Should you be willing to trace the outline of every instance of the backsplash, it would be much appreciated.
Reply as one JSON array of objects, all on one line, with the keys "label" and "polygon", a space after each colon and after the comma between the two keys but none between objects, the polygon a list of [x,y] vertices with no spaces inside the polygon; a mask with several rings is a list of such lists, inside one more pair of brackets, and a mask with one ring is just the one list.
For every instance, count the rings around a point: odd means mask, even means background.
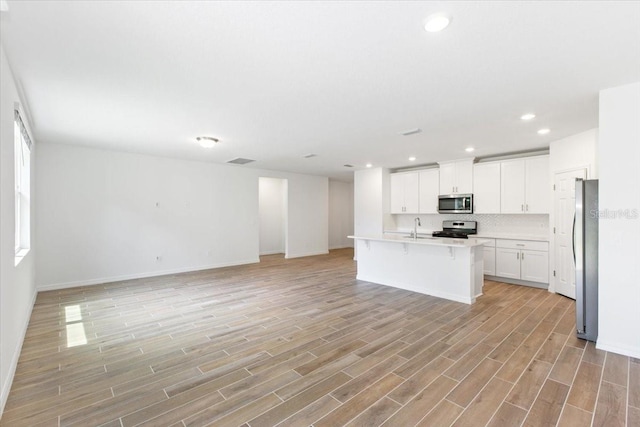
[{"label": "backsplash", "polygon": [[442,229],[442,220],[473,220],[478,222],[478,233],[498,233],[531,235],[543,237],[548,236],[549,230],[549,215],[545,214],[527,214],[523,215],[509,214],[433,214],[411,215],[400,214],[402,215],[394,215],[396,229],[399,231],[411,230],[414,226],[414,219],[419,216],[421,223],[419,230],[431,231]]}]

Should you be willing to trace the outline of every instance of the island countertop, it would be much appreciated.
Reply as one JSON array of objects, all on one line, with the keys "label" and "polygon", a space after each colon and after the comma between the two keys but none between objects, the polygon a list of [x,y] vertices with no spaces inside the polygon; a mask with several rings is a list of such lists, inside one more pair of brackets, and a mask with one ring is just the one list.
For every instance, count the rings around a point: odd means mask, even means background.
[{"label": "island countertop", "polygon": [[480,238],[459,239],[451,238],[442,238],[427,236],[420,236],[416,239],[405,235],[394,234],[388,235],[381,235],[374,236],[348,236],[348,238],[359,240],[365,240],[387,242],[434,246],[460,247],[464,247],[468,248],[482,245],[488,243],[488,240]]}]

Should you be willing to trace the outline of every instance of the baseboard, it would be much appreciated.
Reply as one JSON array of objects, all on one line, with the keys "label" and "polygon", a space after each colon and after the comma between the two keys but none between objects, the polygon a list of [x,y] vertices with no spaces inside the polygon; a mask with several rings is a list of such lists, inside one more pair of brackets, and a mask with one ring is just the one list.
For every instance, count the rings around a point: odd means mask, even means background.
[{"label": "baseboard", "polygon": [[516,279],[486,275],[484,275],[484,279],[498,282],[519,285],[533,287],[548,290],[548,284],[535,282],[527,281]]},{"label": "baseboard", "polygon": [[2,386],[0,404],[0,420],[1,418],[5,407],[15,374],[26,334],[37,296],[37,290],[34,290],[32,297],[32,301],[30,305],[28,315],[26,316],[26,320],[21,329],[21,335],[18,346],[14,350],[13,355],[11,359],[10,366],[6,380],[6,381]]},{"label": "baseboard", "polygon": [[228,263],[219,263],[195,267],[190,267],[134,274],[128,275],[104,277],[100,278],[79,281],[40,285],[37,286],[38,292],[72,288],[76,287],[89,286],[114,282],[153,277],[206,270],[211,269],[241,265],[259,263],[259,258],[251,258],[253,259],[244,260]]},{"label": "baseboard", "polygon": [[340,245],[336,246],[331,246],[327,249],[332,250],[339,249],[354,248],[354,246],[352,245]]},{"label": "baseboard", "polygon": [[284,254],[284,251],[280,250],[276,250],[274,251],[270,251],[260,252],[259,254],[260,256],[269,255]]},{"label": "baseboard", "polygon": [[596,344],[596,348],[602,350],[611,352],[622,355],[636,358],[640,358],[640,348],[636,347],[624,346],[626,345],[621,346],[617,343],[612,343],[604,341],[598,338]]},{"label": "baseboard", "polygon": [[321,255],[325,255],[329,253],[328,249],[327,251],[312,252],[304,253],[300,253],[288,254],[284,257],[288,259],[303,257]]}]

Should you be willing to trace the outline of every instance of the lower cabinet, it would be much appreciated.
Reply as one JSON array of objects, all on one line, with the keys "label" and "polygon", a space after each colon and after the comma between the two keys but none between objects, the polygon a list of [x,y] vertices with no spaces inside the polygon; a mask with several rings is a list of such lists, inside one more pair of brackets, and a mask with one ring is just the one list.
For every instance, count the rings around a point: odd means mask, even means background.
[{"label": "lower cabinet", "polygon": [[549,283],[548,274],[549,265],[548,252],[548,242],[517,240],[497,239],[495,251],[495,276],[540,283]]},{"label": "lower cabinet", "polygon": [[485,244],[483,248],[484,254],[484,275],[496,276],[496,256],[495,239],[486,239],[490,243]]}]

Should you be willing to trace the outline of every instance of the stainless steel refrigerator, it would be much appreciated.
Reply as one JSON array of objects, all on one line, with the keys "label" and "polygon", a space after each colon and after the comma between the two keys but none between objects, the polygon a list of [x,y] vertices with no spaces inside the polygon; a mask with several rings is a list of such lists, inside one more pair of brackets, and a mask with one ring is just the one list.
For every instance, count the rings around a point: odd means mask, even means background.
[{"label": "stainless steel refrigerator", "polygon": [[577,337],[583,339],[596,342],[598,332],[598,190],[598,180],[590,180],[576,179],[575,201],[576,205],[573,237],[576,272],[576,319]]}]

